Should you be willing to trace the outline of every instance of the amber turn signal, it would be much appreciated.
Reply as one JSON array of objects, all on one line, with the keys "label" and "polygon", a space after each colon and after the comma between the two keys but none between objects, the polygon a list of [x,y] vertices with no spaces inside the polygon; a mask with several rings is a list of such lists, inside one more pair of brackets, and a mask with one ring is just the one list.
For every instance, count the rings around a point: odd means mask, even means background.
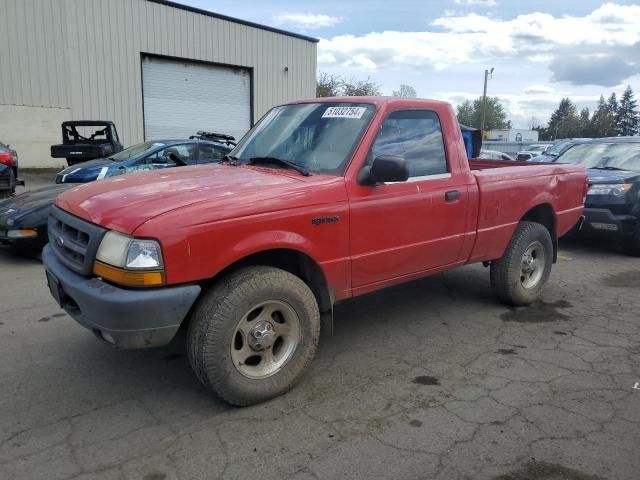
[{"label": "amber turn signal", "polygon": [[164,271],[160,270],[148,271],[135,271],[122,269],[108,265],[99,261],[94,262],[93,273],[107,281],[120,285],[132,287],[151,287],[164,285]]}]

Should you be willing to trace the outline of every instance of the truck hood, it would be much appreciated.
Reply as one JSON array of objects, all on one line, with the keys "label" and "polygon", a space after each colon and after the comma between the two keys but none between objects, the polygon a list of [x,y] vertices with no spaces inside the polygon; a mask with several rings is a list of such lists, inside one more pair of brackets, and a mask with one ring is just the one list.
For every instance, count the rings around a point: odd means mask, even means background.
[{"label": "truck hood", "polygon": [[293,201],[297,207],[322,202],[312,195],[300,195],[305,191],[312,191],[320,185],[341,182],[341,177],[322,175],[300,176],[297,172],[276,168],[264,168],[252,166],[236,166],[220,164],[213,164],[152,171],[120,176],[84,185],[66,192],[56,198],[55,204],[70,213],[93,223],[131,235],[140,225],[153,218],[171,211],[183,209],[193,204],[210,203],[212,207],[207,211],[217,211],[219,219],[244,213],[261,213],[291,207]]},{"label": "truck hood", "polygon": [[623,183],[640,181],[640,172],[621,170],[606,170],[590,169],[587,171],[588,175],[588,179],[589,183]]}]

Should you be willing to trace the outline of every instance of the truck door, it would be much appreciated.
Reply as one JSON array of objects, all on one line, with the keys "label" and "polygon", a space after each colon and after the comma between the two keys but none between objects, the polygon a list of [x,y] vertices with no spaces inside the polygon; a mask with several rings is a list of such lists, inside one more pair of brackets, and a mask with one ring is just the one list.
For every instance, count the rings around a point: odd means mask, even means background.
[{"label": "truck door", "polygon": [[437,114],[430,110],[397,110],[388,114],[381,127],[368,155],[366,163],[370,164],[377,155],[392,155],[404,158],[408,166],[410,178],[406,181],[367,186],[349,182],[352,271],[352,279],[354,288],[452,264],[458,262],[465,235],[466,210],[468,202],[467,187],[463,176],[457,173],[458,169],[452,169],[446,155],[441,125]]}]

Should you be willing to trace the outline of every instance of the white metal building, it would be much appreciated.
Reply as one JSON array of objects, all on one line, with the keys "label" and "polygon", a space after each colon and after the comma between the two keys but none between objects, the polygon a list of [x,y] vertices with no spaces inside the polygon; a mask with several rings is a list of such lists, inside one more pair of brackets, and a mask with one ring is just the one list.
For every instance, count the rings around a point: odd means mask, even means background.
[{"label": "white metal building", "polygon": [[239,137],[273,105],[293,99],[315,96],[316,39],[161,0],[0,0],[0,141],[11,144],[19,153],[21,167],[55,167],[64,165],[64,159],[50,159],[49,146],[61,141],[60,123],[65,120],[111,120],[115,122],[121,139],[126,146],[145,140],[186,137],[200,130],[214,131]]},{"label": "white metal building", "polygon": [[538,132],[534,130],[522,129],[496,129],[488,131],[486,140],[504,141],[507,142],[534,142],[538,141]]}]

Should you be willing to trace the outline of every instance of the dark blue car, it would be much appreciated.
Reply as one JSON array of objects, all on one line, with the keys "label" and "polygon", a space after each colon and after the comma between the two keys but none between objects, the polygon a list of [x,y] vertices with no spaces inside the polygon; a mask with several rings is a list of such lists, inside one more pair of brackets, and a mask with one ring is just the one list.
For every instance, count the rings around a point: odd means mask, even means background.
[{"label": "dark blue car", "polygon": [[85,183],[104,178],[132,172],[172,167],[186,164],[193,165],[218,162],[231,151],[234,146],[232,142],[202,140],[197,138],[187,140],[163,140],[144,142],[127,148],[108,157],[79,163],[62,170],[56,177],[56,183]]}]

